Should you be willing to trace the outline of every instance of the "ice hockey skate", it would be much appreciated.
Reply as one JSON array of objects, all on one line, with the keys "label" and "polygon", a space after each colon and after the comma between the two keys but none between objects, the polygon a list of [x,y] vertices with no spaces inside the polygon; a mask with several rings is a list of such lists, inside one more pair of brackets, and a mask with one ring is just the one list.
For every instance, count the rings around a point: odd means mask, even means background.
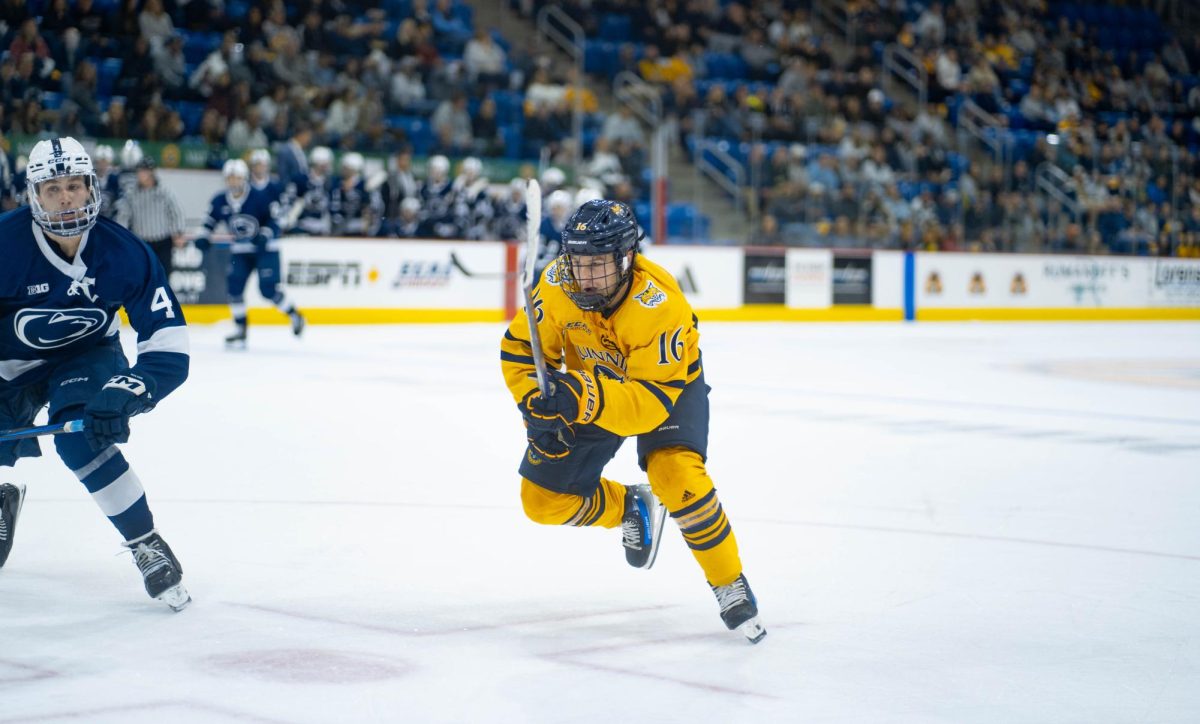
[{"label": "ice hockey skate", "polygon": [[765,637],[767,632],[759,619],[756,599],[744,575],[740,575],[728,585],[712,587],[720,608],[720,615],[727,628],[740,631],[752,643],[757,643]]},{"label": "ice hockey skate", "polygon": [[151,597],[164,602],[173,610],[178,612],[191,603],[191,597],[181,582],[183,569],[169,547],[155,529],[147,534],[124,544],[132,552],[135,563],[142,574],[147,592]]},{"label": "ice hockey skate", "polygon": [[236,324],[234,332],[225,338],[225,343],[227,348],[240,349],[244,349],[246,345],[247,335],[247,324]]},{"label": "ice hockey skate", "polygon": [[621,523],[622,537],[628,563],[635,568],[649,569],[654,563],[659,545],[666,511],[651,490],[649,485],[627,486],[625,498],[625,511]]},{"label": "ice hockey skate", "polygon": [[26,487],[22,484],[0,483],[0,567],[3,567],[12,548],[16,524],[23,504]]},{"label": "ice hockey skate", "polygon": [[295,337],[299,337],[302,335],[307,323],[305,318],[298,310],[290,312],[289,316],[292,332]]}]

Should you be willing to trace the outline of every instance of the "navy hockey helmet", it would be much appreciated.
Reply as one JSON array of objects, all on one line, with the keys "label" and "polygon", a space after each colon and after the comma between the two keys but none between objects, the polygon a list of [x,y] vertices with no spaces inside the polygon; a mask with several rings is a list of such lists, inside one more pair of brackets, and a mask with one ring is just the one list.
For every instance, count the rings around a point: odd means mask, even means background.
[{"label": "navy hockey helmet", "polygon": [[598,199],[585,202],[567,219],[562,232],[562,251],[558,260],[558,274],[562,289],[579,308],[585,311],[601,311],[613,307],[628,289],[628,282],[632,276],[634,259],[643,235],[632,208],[623,202]]}]

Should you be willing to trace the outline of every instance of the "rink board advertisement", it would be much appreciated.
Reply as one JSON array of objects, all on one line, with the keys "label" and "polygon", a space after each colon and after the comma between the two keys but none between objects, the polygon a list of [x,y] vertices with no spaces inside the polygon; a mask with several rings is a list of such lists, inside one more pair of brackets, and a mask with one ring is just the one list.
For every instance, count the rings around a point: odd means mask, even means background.
[{"label": "rink board advertisement", "polygon": [[828,250],[801,250],[791,249],[786,252],[786,284],[785,305],[790,308],[815,309],[825,309],[833,306],[833,253]]},{"label": "rink board advertisement", "polygon": [[1148,260],[1134,258],[1065,256],[933,253],[917,255],[915,289],[917,305],[920,309],[981,307],[986,308],[1126,308],[1146,305],[1149,279]]},{"label": "rink board advertisement", "polygon": [[676,278],[694,310],[730,309],[742,307],[743,251],[738,248],[720,248],[665,246],[649,246],[643,251],[647,257],[662,266]]}]

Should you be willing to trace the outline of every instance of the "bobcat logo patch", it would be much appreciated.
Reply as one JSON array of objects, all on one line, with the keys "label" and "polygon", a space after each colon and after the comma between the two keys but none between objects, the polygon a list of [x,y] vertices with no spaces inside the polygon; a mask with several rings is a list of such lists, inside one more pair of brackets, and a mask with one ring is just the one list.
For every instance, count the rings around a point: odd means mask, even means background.
[{"label": "bobcat logo patch", "polygon": [[642,306],[649,308],[653,308],[660,305],[668,299],[666,293],[656,287],[652,282],[648,282],[646,288],[641,292],[634,296]]}]

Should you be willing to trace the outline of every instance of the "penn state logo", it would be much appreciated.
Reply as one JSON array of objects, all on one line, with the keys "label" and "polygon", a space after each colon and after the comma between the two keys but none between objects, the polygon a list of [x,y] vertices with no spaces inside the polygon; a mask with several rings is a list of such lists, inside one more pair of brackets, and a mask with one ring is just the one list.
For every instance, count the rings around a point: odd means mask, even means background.
[{"label": "penn state logo", "polygon": [[105,328],[109,319],[106,310],[94,308],[83,308],[79,309],[22,309],[14,316],[15,334],[24,344],[34,349],[47,350],[63,347]]},{"label": "penn state logo", "polygon": [[667,300],[667,294],[659,289],[651,282],[647,282],[646,288],[641,292],[635,295],[635,297],[641,305],[648,308],[652,308],[661,304]]},{"label": "penn state logo", "polygon": [[252,239],[258,234],[260,226],[258,221],[255,217],[248,214],[235,214],[229,221],[229,226],[236,239]]}]

